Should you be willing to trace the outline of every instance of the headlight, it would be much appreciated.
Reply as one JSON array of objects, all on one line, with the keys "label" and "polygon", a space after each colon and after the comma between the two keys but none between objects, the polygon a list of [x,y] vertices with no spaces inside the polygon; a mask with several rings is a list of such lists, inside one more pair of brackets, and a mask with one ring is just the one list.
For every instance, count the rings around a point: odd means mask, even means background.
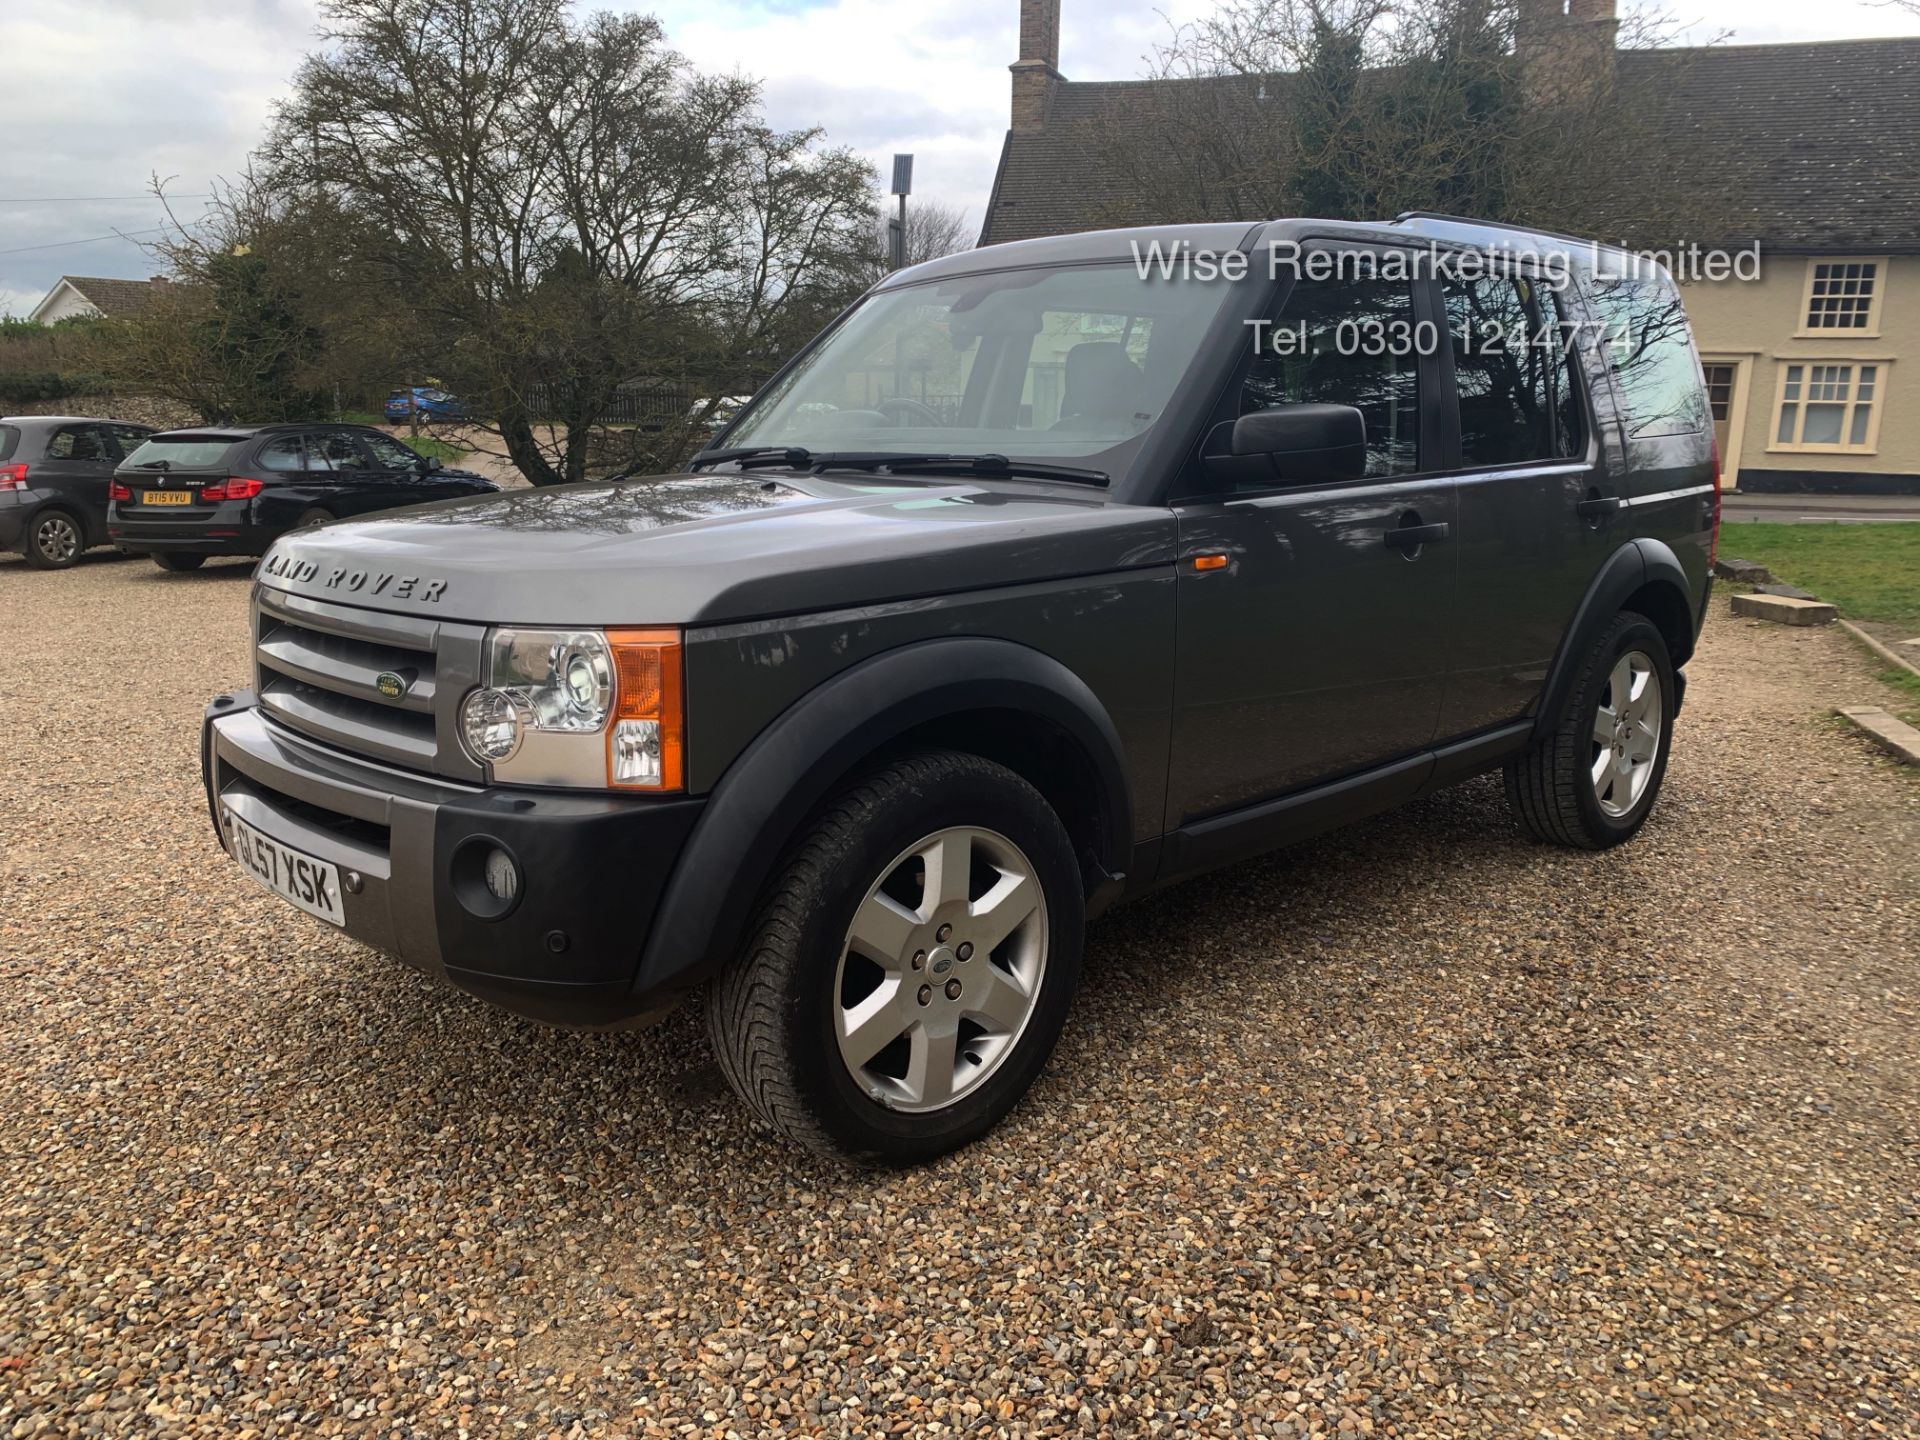
[{"label": "headlight", "polygon": [[463,738],[471,754],[484,763],[498,764],[509,760],[519,749],[532,716],[509,692],[483,688],[470,694],[462,708],[462,728]]},{"label": "headlight", "polygon": [[682,785],[681,646],[678,630],[559,630],[515,627],[489,632],[483,685],[463,703],[461,729],[467,749],[500,783],[670,791]]}]

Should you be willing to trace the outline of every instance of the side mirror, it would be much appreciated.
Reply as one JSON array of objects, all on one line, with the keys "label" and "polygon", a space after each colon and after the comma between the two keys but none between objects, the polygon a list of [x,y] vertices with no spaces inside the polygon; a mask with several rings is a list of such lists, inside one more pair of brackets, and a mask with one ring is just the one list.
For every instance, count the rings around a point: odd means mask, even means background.
[{"label": "side mirror", "polygon": [[[1229,486],[1271,484],[1275,479],[1292,483],[1331,483],[1362,478],[1366,471],[1366,429],[1362,412],[1351,405],[1300,403],[1269,408],[1244,415],[1229,426],[1218,426],[1209,438],[1205,460],[1209,473]],[[1225,453],[1217,453],[1223,440]]]},{"label": "side mirror", "polygon": [[437,457],[422,457],[416,463],[416,469],[422,473],[429,474],[439,471],[443,468],[443,462]]}]

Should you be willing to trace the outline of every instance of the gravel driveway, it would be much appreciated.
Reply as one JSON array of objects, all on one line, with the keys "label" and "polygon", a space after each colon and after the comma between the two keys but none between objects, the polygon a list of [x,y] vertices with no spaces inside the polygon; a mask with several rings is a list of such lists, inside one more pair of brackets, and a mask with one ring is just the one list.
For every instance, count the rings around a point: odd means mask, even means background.
[{"label": "gravel driveway", "polygon": [[983,1144],[922,1171],[876,1178],[832,1171],[756,1133],[721,1085],[691,1015],[645,1035],[557,1034],[488,1010],[336,937],[247,883],[212,843],[194,754],[202,699],[245,678],[245,565],[179,575],[105,558],[66,574],[0,568],[0,1436],[1014,1434],[1821,1435],[1920,1434],[1920,788],[1823,716],[1873,683],[1842,636],[1729,620],[1716,602],[1661,807],[1637,845],[1597,858],[1524,843],[1485,780],[1279,857],[1234,868],[1109,917],[1096,930],[1069,1034],[1031,1100]]}]

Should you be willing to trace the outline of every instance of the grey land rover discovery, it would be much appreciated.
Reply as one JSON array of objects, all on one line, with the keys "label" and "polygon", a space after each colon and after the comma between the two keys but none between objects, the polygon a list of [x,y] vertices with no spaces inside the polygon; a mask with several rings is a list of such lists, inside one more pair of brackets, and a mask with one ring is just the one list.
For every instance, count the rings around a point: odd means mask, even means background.
[{"label": "grey land rover discovery", "polygon": [[724,1072],[766,1124],[823,1151],[898,1162],[938,1155],[983,1134],[1028,1090],[1068,1020],[1089,915],[1183,877],[1282,845],[1489,770],[1501,770],[1518,823],[1544,840],[1598,850],[1632,838],[1657,800],[1709,587],[1719,490],[1702,374],[1676,288],[1660,270],[1585,241],[1418,214],[1380,225],[1295,220],[1075,235],[976,250],[891,275],[792,360],[681,475],[482,496],[286,535],[256,574],[254,688],[213,701],[204,726],[205,789],[220,841],[248,872],[323,923],[513,1011],[569,1026],[640,1024],[701,993]]}]

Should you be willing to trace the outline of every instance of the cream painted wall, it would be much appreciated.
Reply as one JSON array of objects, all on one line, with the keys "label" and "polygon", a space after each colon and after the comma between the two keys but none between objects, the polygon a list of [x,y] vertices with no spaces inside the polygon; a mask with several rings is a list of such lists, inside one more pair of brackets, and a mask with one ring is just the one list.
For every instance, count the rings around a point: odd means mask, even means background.
[{"label": "cream painted wall", "polygon": [[[1758,281],[1691,282],[1680,288],[1703,360],[1743,364],[1733,401],[1738,406],[1744,392],[1745,414],[1734,414],[1739,469],[1874,474],[1920,474],[1920,256],[1846,257],[1878,259],[1883,287],[1876,339],[1845,333],[1799,336],[1810,260],[1840,257],[1764,254]],[[1770,450],[1781,366],[1792,361],[1863,360],[1880,366],[1877,404],[1881,406],[1876,454]],[[1731,462],[1725,468],[1730,482],[1735,472]]]}]

